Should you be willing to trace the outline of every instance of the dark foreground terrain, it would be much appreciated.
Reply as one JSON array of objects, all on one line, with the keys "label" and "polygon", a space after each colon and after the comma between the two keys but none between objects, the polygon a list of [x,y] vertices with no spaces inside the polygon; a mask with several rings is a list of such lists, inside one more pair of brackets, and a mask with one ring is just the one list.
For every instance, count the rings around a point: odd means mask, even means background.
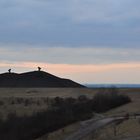
[{"label": "dark foreground terrain", "polygon": [[[49,134],[49,133],[62,128],[73,123],[74,123],[94,117],[93,112],[102,113],[122,105],[130,102],[132,100],[126,95],[118,94],[118,91],[115,89],[104,90],[96,91],[96,94],[93,89],[83,89],[59,89],[58,92],[54,89],[46,89],[46,91],[55,91],[55,97],[50,98],[48,92],[41,97],[41,92],[40,95],[40,99],[38,98],[39,90],[41,89],[32,90],[28,90],[25,96],[17,93],[12,95],[13,89],[10,95],[10,88],[7,96],[5,92],[5,98],[2,93],[0,105],[2,110],[9,112],[14,107],[15,111],[8,113],[6,117],[0,121],[0,137],[4,140],[33,140],[45,134]],[[18,115],[18,110],[27,109],[26,111],[31,109],[33,107],[42,109],[40,111],[36,112],[33,111],[32,114],[28,115],[25,113],[21,115],[20,112]],[[68,95],[63,98],[57,93],[64,91]],[[81,96],[73,96],[77,94],[77,93]],[[4,91],[7,89],[0,89]],[[21,89],[21,93],[24,88]],[[92,94],[89,97],[88,94]],[[86,90],[88,93],[87,95]],[[37,96],[35,97],[36,93]],[[17,89],[14,90],[17,91]],[[63,95],[65,94],[60,94]]]}]

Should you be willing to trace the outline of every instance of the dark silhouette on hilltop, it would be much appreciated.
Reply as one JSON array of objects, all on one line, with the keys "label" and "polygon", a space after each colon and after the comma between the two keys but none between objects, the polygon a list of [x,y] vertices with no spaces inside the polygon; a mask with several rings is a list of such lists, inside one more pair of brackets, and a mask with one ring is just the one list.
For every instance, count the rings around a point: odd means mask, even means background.
[{"label": "dark silhouette on hilltop", "polygon": [[38,67],[38,71],[41,71],[41,67]]},{"label": "dark silhouette on hilltop", "polygon": [[67,79],[60,78],[49,73],[42,71],[35,71],[24,73],[19,74],[17,73],[11,73],[11,70],[9,75],[9,73],[6,73],[0,74],[0,87],[84,87],[84,86],[71,80]]},{"label": "dark silhouette on hilltop", "polygon": [[11,69],[9,69],[8,72],[11,73]]}]

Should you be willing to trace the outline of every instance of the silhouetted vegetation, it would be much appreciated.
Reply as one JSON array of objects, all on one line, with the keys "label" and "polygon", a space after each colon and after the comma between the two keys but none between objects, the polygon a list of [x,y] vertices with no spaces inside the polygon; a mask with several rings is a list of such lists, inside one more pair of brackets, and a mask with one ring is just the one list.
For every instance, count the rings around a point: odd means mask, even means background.
[{"label": "silhouetted vegetation", "polygon": [[[38,113],[34,113],[32,116],[28,116],[18,117],[16,113],[8,115],[7,120],[0,120],[0,138],[3,140],[33,140],[43,135],[64,127],[65,126],[72,123],[90,118],[93,116],[93,112],[104,112],[108,110],[121,105],[127,103],[131,101],[129,97],[125,95],[119,94],[118,93],[116,89],[111,89],[107,91],[105,92],[107,93],[100,93],[96,94],[93,98],[88,98],[84,95],[80,96],[76,99],[71,97],[67,98],[63,99],[65,98],[56,97],[52,99],[48,98],[43,101],[46,102],[50,104],[49,108],[48,109]],[[19,100],[18,102],[23,102],[23,100]]]},{"label": "silhouetted vegetation", "polygon": [[93,108],[94,111],[98,113],[104,112],[111,109],[122,105],[127,103],[131,102],[131,100],[128,96],[123,94],[119,94],[118,89],[113,87],[107,90],[104,90],[104,89],[95,95],[92,102]]},{"label": "silhouetted vegetation", "polygon": [[0,100],[0,106],[3,106],[4,104],[4,102]]}]

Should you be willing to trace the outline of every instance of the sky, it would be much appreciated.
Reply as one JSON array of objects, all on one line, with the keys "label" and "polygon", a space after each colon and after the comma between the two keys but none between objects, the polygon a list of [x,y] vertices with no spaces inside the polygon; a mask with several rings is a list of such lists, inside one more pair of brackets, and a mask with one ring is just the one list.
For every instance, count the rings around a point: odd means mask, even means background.
[{"label": "sky", "polygon": [[94,0],[23,0],[0,0],[0,73],[6,72],[11,67],[12,71],[18,73],[36,70],[39,65],[43,70],[58,76],[71,79],[81,83],[91,83],[96,84],[105,83],[140,84],[140,10],[140,1],[138,0]]}]

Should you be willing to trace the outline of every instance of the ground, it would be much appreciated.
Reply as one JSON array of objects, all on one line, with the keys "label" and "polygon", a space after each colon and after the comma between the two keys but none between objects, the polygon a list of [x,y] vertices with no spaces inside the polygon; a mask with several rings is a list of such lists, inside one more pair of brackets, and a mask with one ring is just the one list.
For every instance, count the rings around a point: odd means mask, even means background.
[{"label": "ground", "polygon": [[[109,140],[107,139],[114,140],[118,140],[123,139],[128,140],[126,139],[131,138],[131,140],[136,140],[133,138],[140,136],[140,120],[133,117],[131,119],[127,120],[116,126],[117,125],[112,124],[104,128],[99,130],[93,134],[92,134],[85,138],[82,139],[85,140],[93,140],[91,139],[98,140]],[[113,109],[105,113],[101,114],[102,115],[106,117],[115,116],[123,116],[127,113],[130,113],[128,114],[132,115],[135,113],[140,113],[140,90],[138,89],[122,89],[121,92],[128,95],[132,100],[132,102],[128,104],[122,106],[115,109]],[[43,136],[42,138],[36,139],[39,140],[63,140],[71,134],[79,129],[81,126],[80,127],[81,122],[74,124],[66,127],[60,130],[50,134],[49,136]],[[116,129],[116,137],[114,134],[114,129]]]},{"label": "ground", "polygon": [[6,118],[6,116],[10,113],[15,113],[20,116],[27,115],[31,115],[32,113],[41,111],[47,109],[48,105],[47,100],[48,97],[51,98],[58,96],[61,97],[73,97],[75,98],[81,95],[85,95],[89,97],[91,97],[98,91],[91,90],[93,89],[83,88],[0,88],[0,118]]},{"label": "ground", "polygon": [[[95,96],[93,95],[101,90],[99,89],[77,88],[0,88],[0,117],[2,118],[6,118],[6,116],[10,113],[15,112],[19,115],[30,115],[34,112],[37,112],[42,110],[47,109],[47,105],[46,101],[47,97],[52,98],[57,96],[64,97],[75,97],[75,98],[81,95],[85,95],[89,97]],[[118,140],[125,137],[136,136],[140,136],[140,124],[139,119],[132,119],[130,120],[124,121],[124,122],[116,126],[117,134],[118,135],[114,137],[114,125],[110,125],[105,127],[104,129],[98,130],[98,131],[87,138],[82,139],[85,140],[92,140],[93,138],[97,140],[101,140],[116,139]],[[140,89],[121,89],[119,93],[126,94],[132,99],[132,102],[123,106],[111,110],[105,113],[101,114],[102,117],[102,115],[106,117],[113,116],[118,116],[118,115],[122,116],[126,114],[127,113],[132,114],[136,113],[140,113]],[[57,131],[46,136],[45,135],[40,138],[36,139],[39,140],[62,140],[80,128],[81,126],[80,122],[73,124]],[[100,114],[98,117],[100,118]]]}]

